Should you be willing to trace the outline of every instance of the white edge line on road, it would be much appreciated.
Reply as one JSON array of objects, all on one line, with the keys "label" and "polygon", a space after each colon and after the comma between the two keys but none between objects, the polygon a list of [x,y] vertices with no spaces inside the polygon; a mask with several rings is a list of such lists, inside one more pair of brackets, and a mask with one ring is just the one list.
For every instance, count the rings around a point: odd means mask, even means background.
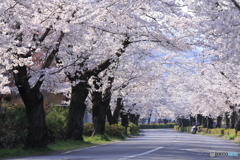
[{"label": "white edge line on road", "polygon": [[99,146],[101,146],[115,143],[122,142],[120,141],[114,141],[116,142],[112,142],[104,144],[100,144],[98,145],[85,148],[74,150],[68,151],[60,154],[68,154],[69,153],[78,151],[87,149],[92,148]]},{"label": "white edge line on road", "polygon": [[181,149],[179,150],[184,150],[194,152],[205,153],[209,153],[213,150],[203,150],[189,149]]},{"label": "white edge line on road", "polygon": [[148,154],[163,148],[165,147],[159,147],[157,148],[156,148],[152,150],[145,152],[143,152],[143,153],[130,156],[123,158],[122,158],[118,160],[123,160],[130,159],[131,158],[140,156]]}]

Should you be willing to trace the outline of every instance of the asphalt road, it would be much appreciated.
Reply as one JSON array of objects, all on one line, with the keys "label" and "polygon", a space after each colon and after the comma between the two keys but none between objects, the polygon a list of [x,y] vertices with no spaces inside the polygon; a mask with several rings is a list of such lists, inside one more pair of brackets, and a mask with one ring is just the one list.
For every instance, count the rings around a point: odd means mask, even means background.
[{"label": "asphalt road", "polygon": [[[240,160],[240,149],[240,145],[230,141],[218,138],[206,136],[191,134],[187,133],[177,132],[172,129],[147,129],[142,131],[142,136],[132,138],[128,138],[126,141],[116,142],[104,145],[100,145],[88,148],[66,152],[59,155],[43,156],[36,156],[20,158],[14,158],[10,160],[125,160],[129,159],[134,160],[209,160],[216,160],[220,159],[229,160]],[[225,154],[227,152],[237,152],[239,155],[237,156],[217,156],[211,157],[210,154],[211,151],[218,152],[221,154]]]}]

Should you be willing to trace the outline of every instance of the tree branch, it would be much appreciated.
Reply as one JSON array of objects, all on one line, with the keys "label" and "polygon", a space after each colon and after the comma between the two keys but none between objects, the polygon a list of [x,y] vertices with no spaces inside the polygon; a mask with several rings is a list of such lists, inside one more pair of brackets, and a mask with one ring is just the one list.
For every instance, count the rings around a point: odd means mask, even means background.
[{"label": "tree branch", "polygon": [[[61,31],[60,35],[57,41],[56,47],[47,58],[47,59],[44,64],[42,68],[42,69],[49,68],[53,61],[55,57],[59,50],[59,47],[65,34]],[[33,88],[40,88],[43,82],[43,81],[42,77],[43,78],[45,74],[42,72],[37,82]]]},{"label": "tree branch", "polygon": [[[108,59],[93,69],[88,71],[86,71],[85,75],[90,78],[93,75],[97,76],[98,74],[107,68],[113,63],[117,61],[118,60],[112,59],[114,58],[110,58]],[[127,36],[123,42],[122,45],[123,47],[117,50],[118,51],[114,54],[118,57],[120,57],[126,50],[126,49],[132,42],[129,41],[129,37]]]},{"label": "tree branch", "polygon": [[238,9],[240,12],[240,5],[234,0],[231,1],[234,3],[234,4]]}]

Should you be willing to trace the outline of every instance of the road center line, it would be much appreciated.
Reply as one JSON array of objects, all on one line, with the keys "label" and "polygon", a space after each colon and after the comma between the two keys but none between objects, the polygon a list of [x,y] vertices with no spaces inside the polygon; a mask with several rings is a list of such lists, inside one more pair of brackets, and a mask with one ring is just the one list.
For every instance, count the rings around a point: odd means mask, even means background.
[{"label": "road center line", "polygon": [[130,156],[123,158],[122,158],[118,160],[123,160],[130,159],[131,158],[140,156],[148,154],[156,151],[165,147],[159,147],[157,148],[156,148],[152,150],[145,152],[143,152],[143,153]]}]

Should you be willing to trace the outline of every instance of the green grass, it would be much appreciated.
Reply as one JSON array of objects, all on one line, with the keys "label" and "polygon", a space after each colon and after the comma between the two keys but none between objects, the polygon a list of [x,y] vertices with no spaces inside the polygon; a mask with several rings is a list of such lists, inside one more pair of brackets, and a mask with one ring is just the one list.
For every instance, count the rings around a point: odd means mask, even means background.
[{"label": "green grass", "polygon": [[229,136],[229,140],[234,140],[236,136],[237,135],[229,135],[228,138]]},{"label": "green grass", "polygon": [[11,149],[1,149],[0,152],[0,157],[3,158],[19,157],[26,156],[41,155],[45,155],[61,153],[66,151],[84,148],[90,147],[95,145],[104,144],[111,142],[122,140],[124,140],[122,138],[112,137],[108,137],[110,136],[102,135],[104,136],[85,137],[84,138],[84,142],[80,141],[61,141],[49,144],[45,149],[37,149],[25,150],[21,148]]},{"label": "green grass", "polygon": [[235,141],[237,144],[240,144],[240,141],[239,140],[235,140],[235,138],[236,138],[240,139],[240,137],[238,137],[235,135],[225,135],[211,134],[206,133],[202,132],[197,132],[197,134],[202,135],[204,135],[214,137],[218,137],[223,139]]}]

